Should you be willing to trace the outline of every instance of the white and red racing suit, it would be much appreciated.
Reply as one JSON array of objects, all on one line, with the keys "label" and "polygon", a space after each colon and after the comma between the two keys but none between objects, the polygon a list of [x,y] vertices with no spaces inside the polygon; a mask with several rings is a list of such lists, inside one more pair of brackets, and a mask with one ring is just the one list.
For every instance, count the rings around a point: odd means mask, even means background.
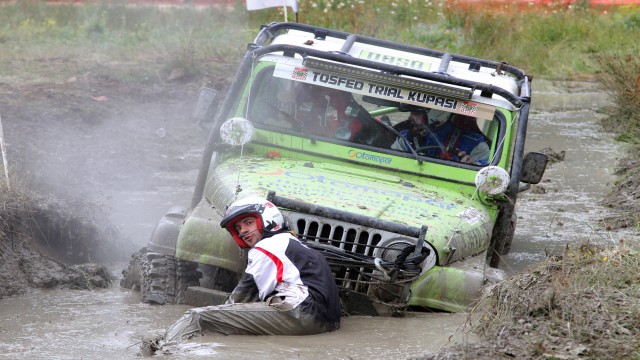
[{"label": "white and red racing suit", "polygon": [[165,343],[187,338],[204,331],[211,331],[229,335],[310,335],[336,330],[340,327],[341,308],[338,291],[333,274],[324,256],[317,251],[306,246],[289,232],[277,234],[261,240],[248,252],[248,263],[244,275],[230,296],[229,303],[222,305],[202,307],[188,310],[181,319],[168,329],[163,339]]}]

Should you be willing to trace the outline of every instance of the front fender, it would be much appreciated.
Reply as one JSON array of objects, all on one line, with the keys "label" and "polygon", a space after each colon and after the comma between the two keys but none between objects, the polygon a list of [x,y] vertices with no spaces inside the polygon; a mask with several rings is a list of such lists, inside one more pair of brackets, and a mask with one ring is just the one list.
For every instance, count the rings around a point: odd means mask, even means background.
[{"label": "front fender", "polygon": [[486,252],[482,253],[459,262],[452,266],[436,266],[425,272],[411,284],[411,294],[407,305],[440,309],[451,312],[464,312],[468,311],[469,306],[474,304],[482,294],[483,287],[487,281],[492,282],[500,281],[504,276],[500,270],[487,268],[483,266],[486,256]]},{"label": "front fender", "polygon": [[246,261],[246,253],[240,249],[226,230],[220,227],[221,216],[211,208],[206,201],[202,201],[186,218],[180,230],[177,241],[176,256],[179,259],[187,260],[199,263],[224,268],[239,273],[243,271]]},{"label": "front fender", "polygon": [[176,249],[176,244],[181,227],[187,212],[185,208],[181,207],[173,207],[162,217],[154,229],[149,240],[147,247],[150,251],[165,255],[174,256]]}]

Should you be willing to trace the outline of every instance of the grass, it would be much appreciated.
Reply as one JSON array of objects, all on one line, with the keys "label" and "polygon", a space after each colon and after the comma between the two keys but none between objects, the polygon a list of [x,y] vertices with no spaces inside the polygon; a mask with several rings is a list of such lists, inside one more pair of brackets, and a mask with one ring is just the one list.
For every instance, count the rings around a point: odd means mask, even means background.
[{"label": "grass", "polygon": [[[88,59],[83,63],[70,61],[67,70],[59,74],[60,79],[77,70],[96,70],[96,64],[101,64],[105,72],[111,71],[110,63],[129,64],[133,70],[120,76],[127,81],[138,81],[149,77],[151,73],[178,66],[195,75],[233,70],[244,50],[244,44],[250,41],[261,24],[284,19],[281,8],[247,12],[239,1],[233,9],[215,8],[198,9],[187,6],[169,10],[145,6],[130,7],[121,2],[92,3],[84,6],[64,5],[50,5],[36,0],[19,0],[14,4],[4,4],[0,13],[0,42],[4,50],[0,56],[4,69],[1,77],[15,77],[20,81],[39,81],[48,68],[47,64],[58,59]],[[535,12],[521,12],[505,8],[498,12],[448,6],[442,1],[424,1],[300,0],[299,5],[299,20],[304,23],[393,40],[455,53],[506,61],[537,77],[564,78],[597,74],[600,70],[594,59],[594,54],[623,51],[640,31],[640,8],[624,7],[606,12],[580,7],[565,9],[553,7]]]},{"label": "grass", "polygon": [[[38,1],[18,1],[12,5],[3,5],[0,14],[0,43],[4,49],[0,57],[3,68],[0,78],[8,78],[14,82],[28,83],[39,82],[46,78],[63,81],[71,75],[90,71],[104,74],[126,82],[141,82],[177,67],[183,67],[189,74],[198,75],[219,71],[226,71],[234,67],[244,50],[244,44],[250,39],[244,25],[244,15],[238,12],[231,16],[218,9],[197,10],[190,8],[180,8],[169,11],[154,7],[128,7],[124,5],[91,4],[84,6],[62,5],[51,5]],[[56,72],[49,72],[52,63],[56,63]]]},{"label": "grass", "polygon": [[640,131],[640,116],[638,116],[638,109],[640,109],[640,56],[638,55],[640,51],[640,46],[636,45],[630,45],[627,49],[614,52],[599,54],[595,55],[595,59],[602,71],[600,74],[600,80],[612,94],[618,106],[613,111],[612,116],[607,124],[621,134],[619,140],[637,145],[640,141],[639,135]]},{"label": "grass", "polygon": [[498,357],[508,355],[518,358],[548,359],[552,358],[637,359],[640,354],[640,345],[637,340],[640,333],[640,288],[637,284],[640,279],[637,269],[640,264],[639,254],[628,249],[624,245],[603,249],[590,244],[583,244],[576,247],[568,247],[562,256],[548,259],[528,272],[517,275],[497,285],[484,300],[479,322],[475,326],[475,330],[491,343],[496,344],[499,350],[492,355]]}]

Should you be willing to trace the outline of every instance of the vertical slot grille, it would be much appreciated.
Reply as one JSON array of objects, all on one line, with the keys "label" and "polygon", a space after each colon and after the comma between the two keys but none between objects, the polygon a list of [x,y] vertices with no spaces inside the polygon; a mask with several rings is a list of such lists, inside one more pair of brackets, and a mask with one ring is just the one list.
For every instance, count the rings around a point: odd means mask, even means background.
[{"label": "vertical slot grille", "polygon": [[[306,241],[314,241],[320,243],[329,245],[346,251],[368,256],[374,256],[374,250],[383,237],[380,234],[371,232],[356,226],[345,226],[337,224],[324,223],[323,224],[318,221],[308,221],[300,217],[295,223],[295,230],[302,239]],[[336,280],[340,283],[343,288],[362,293],[366,293],[368,289],[367,276],[362,275],[370,274],[370,270],[363,268],[351,268],[347,266],[341,266],[338,268],[334,268]]]}]

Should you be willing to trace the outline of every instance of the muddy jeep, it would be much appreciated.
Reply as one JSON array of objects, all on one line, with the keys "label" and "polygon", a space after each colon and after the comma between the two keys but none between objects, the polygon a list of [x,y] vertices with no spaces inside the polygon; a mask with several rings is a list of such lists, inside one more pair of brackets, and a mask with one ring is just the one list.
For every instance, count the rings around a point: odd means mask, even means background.
[{"label": "muddy jeep", "polygon": [[[255,195],[267,198],[281,209],[291,229],[307,244],[324,253],[333,269],[345,310],[353,314],[394,315],[408,308],[465,312],[487,281],[500,280],[501,272],[496,269],[501,255],[508,253],[516,224],[514,209],[518,193],[540,181],[548,158],[540,153],[523,154],[531,95],[530,80],[523,71],[505,63],[452,54],[296,23],[274,23],[263,27],[247,50],[234,81],[217,111],[210,110],[214,92],[203,88],[195,110],[197,118],[210,113],[211,129],[190,207],[171,209],[158,223],[147,246],[135,255],[120,284],[126,288],[140,287],[145,303],[220,304],[244,271],[246,255],[219,224],[229,204],[240,198]],[[457,147],[458,140],[451,137],[435,145],[421,146],[407,137],[409,116],[418,113],[434,121],[456,121],[458,138],[470,132],[482,142],[486,157],[465,162]]]}]

